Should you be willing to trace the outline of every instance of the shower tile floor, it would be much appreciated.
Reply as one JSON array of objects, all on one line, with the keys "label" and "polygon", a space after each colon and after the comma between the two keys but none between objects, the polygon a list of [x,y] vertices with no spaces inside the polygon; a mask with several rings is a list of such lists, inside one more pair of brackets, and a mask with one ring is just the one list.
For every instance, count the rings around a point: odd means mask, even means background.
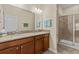
[{"label": "shower tile floor", "polygon": [[[79,50],[69,47],[59,44],[58,47],[58,53],[57,54],[79,54]],[[53,52],[49,50],[43,53],[44,54],[54,54],[56,53],[53,53]]]},{"label": "shower tile floor", "polygon": [[79,50],[69,47],[59,44],[58,47],[58,54],[79,54]]}]

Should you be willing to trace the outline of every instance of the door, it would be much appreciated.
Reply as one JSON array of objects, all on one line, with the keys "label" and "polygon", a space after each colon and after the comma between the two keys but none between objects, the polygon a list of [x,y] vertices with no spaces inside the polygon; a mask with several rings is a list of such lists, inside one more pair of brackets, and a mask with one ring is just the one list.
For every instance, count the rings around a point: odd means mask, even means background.
[{"label": "door", "polygon": [[73,16],[61,16],[59,20],[59,34],[60,38],[58,39],[71,41],[73,42]]},{"label": "door", "polygon": [[35,53],[42,53],[43,51],[43,38],[42,38],[35,40]]},{"label": "door", "polygon": [[47,35],[44,35],[44,51],[48,50],[49,46],[49,34],[45,34]]},{"label": "door", "polygon": [[19,52],[20,51],[18,46],[14,46],[16,47],[5,48],[7,49],[0,50],[0,54],[18,54]]},{"label": "door", "polygon": [[29,42],[27,43],[26,43],[22,45],[21,46],[21,54],[34,54],[34,42]]},{"label": "door", "polygon": [[74,43],[75,43],[79,44],[79,15],[74,15]]}]

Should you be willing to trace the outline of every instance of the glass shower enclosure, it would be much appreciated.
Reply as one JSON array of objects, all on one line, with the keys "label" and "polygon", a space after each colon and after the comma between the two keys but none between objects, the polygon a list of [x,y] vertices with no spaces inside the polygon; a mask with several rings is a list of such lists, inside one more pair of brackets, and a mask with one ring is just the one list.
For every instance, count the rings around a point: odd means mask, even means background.
[{"label": "glass shower enclosure", "polygon": [[75,15],[75,43],[79,44],[79,15]]},{"label": "glass shower enclosure", "polygon": [[72,16],[61,16],[59,19],[59,35],[61,36],[59,36],[61,40],[66,40],[73,41],[73,21]]},{"label": "glass shower enclosure", "polygon": [[76,15],[70,15],[60,16],[59,19],[59,27],[58,25],[59,29],[59,42],[61,42],[69,46],[73,46],[78,47],[79,45],[79,15],[78,14]]}]

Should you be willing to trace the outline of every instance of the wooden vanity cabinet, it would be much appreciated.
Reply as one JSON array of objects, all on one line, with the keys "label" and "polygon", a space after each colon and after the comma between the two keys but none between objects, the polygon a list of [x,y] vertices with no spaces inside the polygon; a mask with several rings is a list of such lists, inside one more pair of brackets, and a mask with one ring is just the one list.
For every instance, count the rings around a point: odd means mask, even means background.
[{"label": "wooden vanity cabinet", "polygon": [[26,43],[22,45],[21,46],[21,54],[34,54],[34,41]]},{"label": "wooden vanity cabinet", "polygon": [[14,40],[1,43],[0,44],[0,54],[35,54],[33,53],[37,54],[42,53],[48,49],[49,47],[49,34],[44,34],[42,35],[43,34],[39,35],[36,36],[23,38]]},{"label": "wooden vanity cabinet", "polygon": [[20,51],[18,46],[13,46],[15,47],[11,47],[1,50],[0,49],[0,54],[19,54],[20,52]]},{"label": "wooden vanity cabinet", "polygon": [[34,37],[31,37],[27,38],[21,39],[21,42],[20,49],[21,47],[20,51],[21,49],[21,54],[34,54]]},{"label": "wooden vanity cabinet", "polygon": [[16,40],[5,42],[1,43],[0,46],[0,54],[33,54],[34,52],[34,37],[30,37],[28,38],[24,38]]},{"label": "wooden vanity cabinet", "polygon": [[0,44],[0,54],[16,54],[20,53],[20,46],[19,48],[20,41],[18,40],[12,40],[14,41],[9,41],[1,43]]},{"label": "wooden vanity cabinet", "polygon": [[36,54],[43,53],[43,36],[41,35],[37,36],[35,38],[35,52]]},{"label": "wooden vanity cabinet", "polygon": [[48,50],[49,46],[49,34],[45,34],[44,37],[44,51]]}]

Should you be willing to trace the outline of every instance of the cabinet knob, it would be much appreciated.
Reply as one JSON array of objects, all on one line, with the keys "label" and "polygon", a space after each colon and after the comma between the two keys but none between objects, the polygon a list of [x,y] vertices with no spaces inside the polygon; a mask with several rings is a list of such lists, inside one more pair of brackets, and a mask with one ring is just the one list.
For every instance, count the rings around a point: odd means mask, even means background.
[{"label": "cabinet knob", "polygon": [[23,48],[23,46],[20,47]]},{"label": "cabinet knob", "polygon": [[19,48],[20,47],[16,47],[17,51]]}]

